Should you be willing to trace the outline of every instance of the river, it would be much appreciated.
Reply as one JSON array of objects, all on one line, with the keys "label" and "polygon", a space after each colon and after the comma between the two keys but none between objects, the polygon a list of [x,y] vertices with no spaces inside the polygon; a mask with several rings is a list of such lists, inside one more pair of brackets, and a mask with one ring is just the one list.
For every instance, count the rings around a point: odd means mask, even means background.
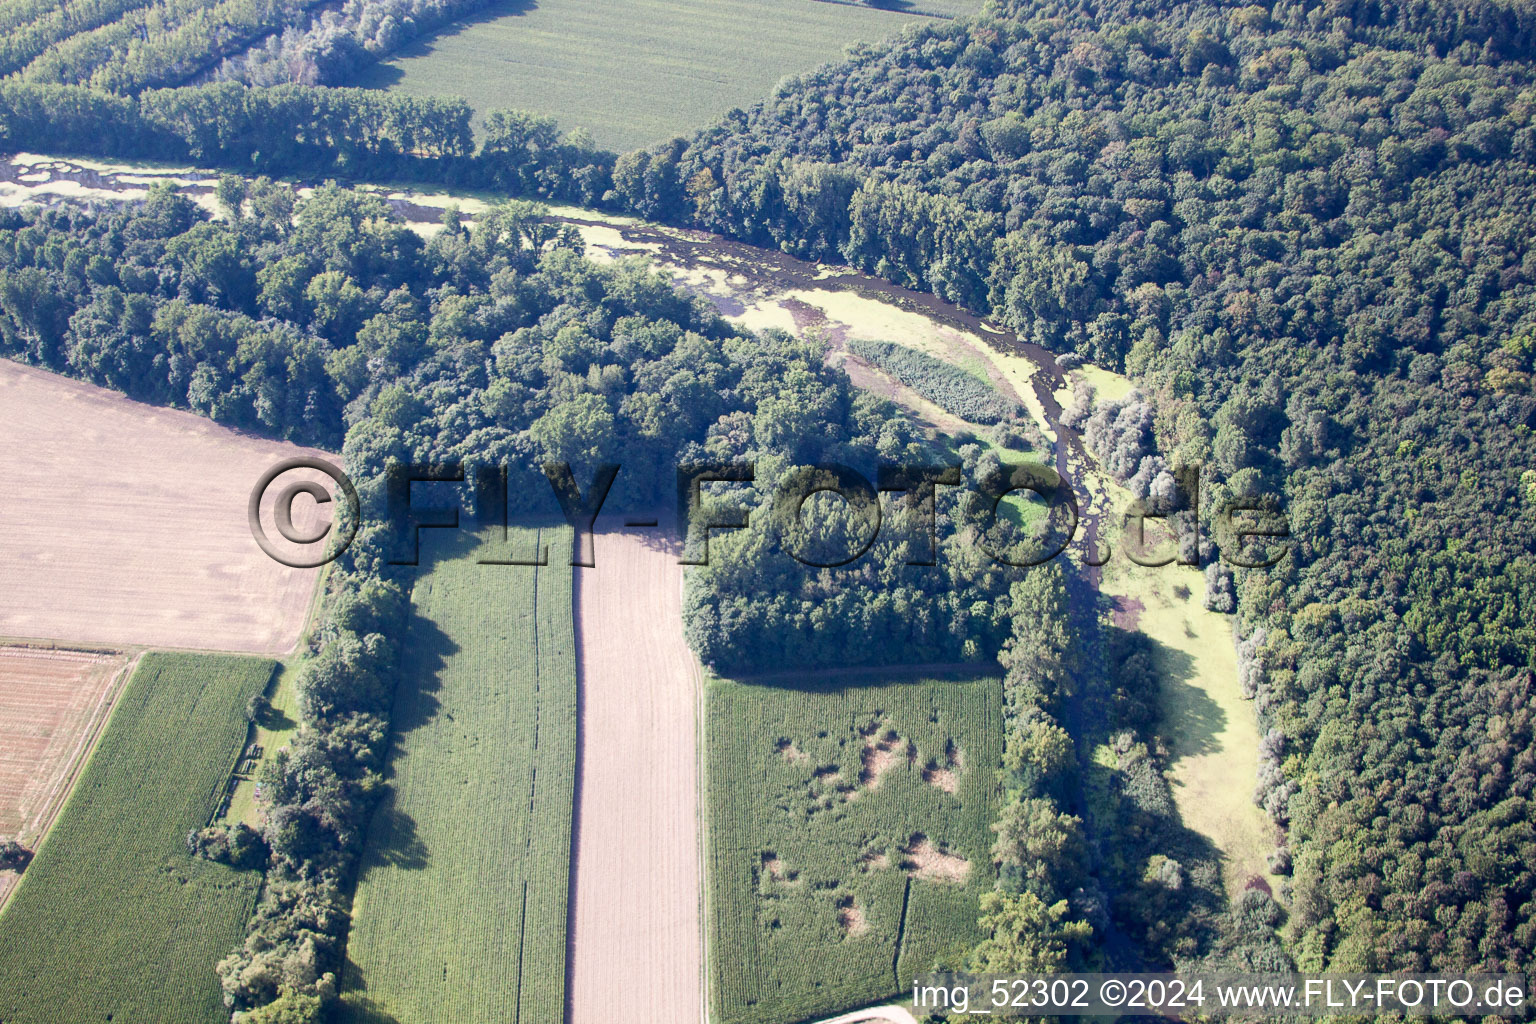
[{"label": "river", "polygon": [[[1101,396],[1115,396],[1130,388],[1125,379],[1091,366],[1065,375],[1050,352],[951,303],[871,277],[850,267],[815,263],[708,234],[557,204],[550,216],[581,231],[589,256],[601,262],[643,255],[684,290],[708,299],[723,316],[751,330],[778,328],[797,334],[815,333],[827,343],[829,360],[844,366],[854,384],[891,399],[932,430],[950,434],[983,434],[846,351],[850,337],[895,342],[942,358],[989,380],[1000,393],[1019,402],[1038,429],[1039,454],[1073,485],[1083,526],[1071,551],[1079,572],[1072,590],[1084,613],[1097,615],[1101,596],[1111,604],[1116,624],[1144,632],[1170,653],[1160,656],[1174,797],[1187,824],[1208,836],[1225,856],[1228,890],[1235,894],[1248,879],[1264,876],[1272,829],[1246,798],[1252,776],[1258,734],[1251,709],[1238,692],[1228,620],[1201,608],[1199,570],[1176,566],[1133,571],[1120,554],[1106,570],[1097,565],[1109,552],[1099,538],[1120,532],[1106,515],[1130,496],[1111,485],[1084,447],[1079,433],[1060,422],[1063,405],[1074,387],[1092,385]],[[0,159],[0,206],[142,199],[155,184],[168,183],[219,217],[213,192],[219,173],[184,165],[127,164],[22,153]],[[496,201],[495,196],[351,182],[349,186],[380,195],[413,230],[426,237],[442,229],[443,211],[455,206],[469,223]],[[1084,736],[1076,702],[1065,710],[1074,735]],[[1220,724],[1214,732],[1187,723],[1214,719]],[[297,181],[302,196],[318,183]]]}]

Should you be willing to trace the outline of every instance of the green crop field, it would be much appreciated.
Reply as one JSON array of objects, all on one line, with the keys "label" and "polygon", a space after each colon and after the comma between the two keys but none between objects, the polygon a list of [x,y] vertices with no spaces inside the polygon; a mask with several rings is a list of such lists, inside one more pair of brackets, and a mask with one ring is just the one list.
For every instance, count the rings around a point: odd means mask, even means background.
[{"label": "green crop field", "polygon": [[391,791],[373,820],[355,904],[344,985],[350,1020],[413,1024],[557,1021],[563,1017],[568,886],[576,759],[577,702],[569,529],[514,529],[513,543],[549,545],[549,568],[476,564],[479,557],[494,557],[465,534],[446,538],[426,530],[393,720]]},{"label": "green crop field", "polygon": [[8,1024],[82,1024],[87,1021],[116,1021],[137,1024],[215,1024],[228,1019],[213,966],[243,938],[261,876],[194,859],[186,853],[185,833],[208,823],[247,737],[246,703],[269,684],[272,661],[227,656],[146,654],[118,702],[97,748],[46,841],[0,919],[0,1020]]},{"label": "green crop field", "polygon": [[1001,748],[1001,685],[996,678],[942,677],[901,682],[797,688],[712,680],[706,693],[708,922],[711,999],[719,1024],[773,1024],[821,1016],[889,997],[909,987],[912,976],[940,965],[957,966],[977,939],[977,901],[996,879],[990,857]]},{"label": "green crop field", "polygon": [[705,125],[734,107],[747,107],[763,98],[780,79],[840,58],[846,45],[894,36],[905,23],[933,20],[917,10],[952,15],[980,10],[980,0],[921,0],[904,10],[810,0],[642,0],[617,5],[606,0],[509,0],[502,15],[464,24],[407,47],[395,60],[369,68],[355,84],[395,89],[415,96],[462,96],[478,111],[514,107],[556,117],[564,129],[587,128],[601,147],[622,151],[654,143]]}]

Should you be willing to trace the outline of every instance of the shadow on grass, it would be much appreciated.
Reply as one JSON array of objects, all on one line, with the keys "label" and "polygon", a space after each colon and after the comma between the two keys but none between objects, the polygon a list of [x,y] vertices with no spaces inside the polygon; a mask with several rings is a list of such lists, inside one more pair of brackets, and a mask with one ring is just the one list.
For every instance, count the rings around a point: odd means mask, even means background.
[{"label": "shadow on grass", "polygon": [[415,819],[395,807],[391,795],[379,809],[375,815],[366,871],[378,867],[394,867],[402,870],[417,871],[425,869],[429,864],[429,851],[417,833]]},{"label": "shadow on grass", "polygon": [[[434,622],[412,614],[408,628],[391,721],[392,732],[386,781],[393,782],[393,763],[402,737],[432,721],[442,709],[436,694],[440,687],[440,673],[458,647]],[[405,870],[423,870],[430,862],[429,849],[417,834],[415,820],[395,806],[395,789],[391,786],[375,810],[369,825],[367,845],[360,871],[358,885],[374,868],[393,867]]]},{"label": "shadow on grass", "polygon": [[1215,754],[1224,748],[1219,736],[1227,727],[1227,712],[1197,684],[1197,674],[1193,658],[1187,653],[1149,638],[1154,661],[1159,671],[1161,686],[1160,702],[1163,733],[1170,744],[1169,763],[1170,767],[1185,757]]},{"label": "shadow on grass", "polygon": [[820,0],[824,2],[859,7],[868,7],[884,11],[897,12],[911,12],[916,10],[916,5],[909,0]]},{"label": "shadow on grass", "polygon": [[298,723],[281,710],[264,701],[256,716],[255,724],[262,729],[275,732],[292,730],[297,728]]}]

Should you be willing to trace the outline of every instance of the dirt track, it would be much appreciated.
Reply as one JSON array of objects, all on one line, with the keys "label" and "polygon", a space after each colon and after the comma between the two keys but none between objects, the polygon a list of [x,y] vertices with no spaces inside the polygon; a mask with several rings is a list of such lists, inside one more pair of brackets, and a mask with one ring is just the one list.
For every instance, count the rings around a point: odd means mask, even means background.
[{"label": "dirt track", "polygon": [[[247,521],[247,496],[264,471],[283,458],[316,452],[235,432],[193,414],[144,405],[99,388],[0,358],[0,434],[7,442],[0,460],[0,563],[5,566],[6,586],[0,589],[0,636],[124,646],[155,646],[278,654],[294,647],[304,623],[319,570],[293,570],[269,559],[254,543]],[[310,498],[294,504],[296,527],[306,531],[320,519]]]},{"label": "dirt track", "polygon": [[673,545],[660,540],[660,530],[627,530],[615,522],[600,525],[595,540],[595,568],[576,568],[579,668],[581,691],[580,753],[567,1024],[686,1024],[703,1020],[696,717],[700,680],[694,658],[681,633],[681,571]]},{"label": "dirt track", "polygon": [[[14,839],[33,850],[68,794],[72,782],[101,727],[125,676],[128,658],[110,653],[0,647],[0,839]],[[0,906],[19,876],[12,872],[0,872]]]}]

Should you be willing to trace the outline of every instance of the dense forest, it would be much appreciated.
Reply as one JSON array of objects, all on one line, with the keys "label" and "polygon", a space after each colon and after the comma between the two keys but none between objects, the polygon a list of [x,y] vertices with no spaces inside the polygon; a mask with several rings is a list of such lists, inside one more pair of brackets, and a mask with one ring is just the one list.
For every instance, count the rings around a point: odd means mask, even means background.
[{"label": "dense forest", "polygon": [[[1287,873],[1287,947],[1303,970],[1529,970],[1536,943],[1536,759],[1530,703],[1536,659],[1536,249],[1536,8],[1528,2],[1081,3],[996,1],[982,17],[925,27],[781,86],[766,101],[692,137],[612,160],[526,115],[502,114],[477,152],[464,107],[293,85],[247,89],[233,83],[123,95],[33,81],[0,84],[0,145],[199,160],[271,173],[392,174],[597,202],[817,259],[841,260],[996,318],[1025,337],[1131,375],[1140,391],[1112,408],[1077,410],[1110,455],[1131,452],[1117,478],[1201,462],[1215,474],[1215,494],[1280,494],[1296,544],[1277,569],[1212,579],[1212,606],[1233,611],[1242,675],[1264,733],[1256,798],[1285,835],[1271,862]],[[963,461],[972,476],[990,471],[980,454],[936,451],[791,338],[747,339],[638,269],[597,270],[523,206],[424,243],[352,194],[326,189],[294,213],[285,189],[261,182],[247,194],[228,186],[233,223],[212,224],[166,193],[133,212],[5,214],[0,246],[0,332],[6,352],[150,399],[344,449],[361,479],[392,457],[424,460],[473,451],[560,455],[585,466],[609,442],[642,465],[677,456],[754,461],[763,482],[818,454],[864,469],[891,456]],[[1211,957],[1279,964],[1261,935],[1279,920],[1274,904],[1249,896],[1220,924],[1206,864],[1176,831],[1136,701],[1150,684],[1135,638],[1096,632],[1080,664],[1020,639],[1024,608],[1060,608],[1053,588],[956,557],[912,583],[906,539],[875,548],[856,574],[815,573],[766,556],[759,532],[728,539],[689,593],[690,640],[709,661],[736,668],[797,651],[811,663],[895,634],[915,660],[1002,657],[1009,669],[1011,816],[1060,852],[1093,845],[1096,812],[1060,753],[1089,707],[1111,714],[1124,816],[1165,860],[1123,865],[1103,851],[1086,879],[1063,853],[1040,878],[1023,873],[1032,838],[999,837],[1007,884],[985,918],[998,943],[1046,929],[1053,964],[1082,957],[1087,926],[1130,938],[1151,961]],[[251,943],[224,977],[237,1006],[265,1003],[283,989],[317,1001],[340,934],[355,808],[376,786],[382,698],[332,706],[319,668],[309,737],[272,786],[294,813],[269,841],[294,886],[272,885]],[[317,638],[316,665],[388,678],[387,617],[402,613],[373,539],[363,539],[335,585],[348,593]],[[155,53],[106,48],[111,80],[58,64],[53,81],[156,83]],[[55,42],[39,35],[8,60],[34,62]],[[68,5],[103,25],[115,16],[103,1]],[[209,68],[230,49],[162,58]],[[1165,934],[1149,923],[1176,910],[1189,927]],[[1016,951],[992,945],[977,962],[1004,965]],[[941,522],[957,551],[964,524]]]},{"label": "dense forest", "polygon": [[[753,465],[756,477],[741,496],[762,502],[811,464],[839,462],[876,477],[878,464],[940,467],[957,460],[974,479],[998,471],[998,455],[931,442],[884,400],[856,391],[819,345],[778,332],[749,335],[634,260],[607,268],[583,259],[580,238],[525,201],[503,204],[467,228],[450,212],[442,231],[423,241],[373,195],[327,186],[300,200],[288,186],[226,177],[216,191],[226,217],[217,221],[164,185],[138,205],[0,211],[0,353],[233,425],[340,449],[364,499],[364,526],[329,578],[324,617],[312,634],[298,685],[302,731],[262,772],[268,819],[260,837],[241,826],[189,835],[192,851],[241,866],[265,865],[268,882],[245,944],[217,967],[227,998],[246,1024],[315,1019],[334,994],[361,831],[380,788],[409,578],[398,537],[383,518],[388,464],[508,465],[512,515],[559,515],[539,465],[567,461],[583,483],[610,460],[624,467],[610,499],[612,507],[669,507],[679,463]],[[919,501],[917,523],[899,523],[855,572],[816,571],[787,555],[775,516],[754,516],[755,528],[713,544],[711,562],[689,578],[689,631],[704,656],[725,667],[992,659],[1012,634],[1022,572],[989,565],[972,548],[966,524],[935,514],[945,568],[935,572]],[[835,505],[808,515],[808,545],[844,550],[857,524]],[[1058,819],[1031,815],[1010,825],[1010,842],[1042,844]],[[1065,881],[1037,892],[1020,881],[1015,897],[1045,898],[1064,915]],[[1011,947],[1005,927],[987,946],[999,957]],[[921,475],[898,482],[921,499]],[[1091,924],[1068,929],[1085,939]]]},{"label": "dense forest", "polygon": [[235,168],[247,173],[297,176],[343,174],[374,179],[412,179],[492,189],[511,194],[594,203],[609,190],[612,156],[594,149],[587,140],[562,136],[553,120],[517,111],[491,111],[486,117],[478,144],[470,125],[471,111],[465,101],[407,97],[369,90],[286,85],[251,89],[232,82],[145,91],[130,97],[81,86],[41,85],[9,79],[0,82],[0,149],[44,151],[129,158],[184,160]]},{"label": "dense forest", "polygon": [[923,29],[781,86],[769,100],[687,140],[619,158],[614,197],[629,209],[821,259],[840,259],[990,314],[1031,339],[1129,373],[1140,385],[1158,450],[1172,465],[1202,462],[1219,474],[1218,492],[1282,494],[1297,545],[1276,571],[1243,574],[1234,591],[1244,677],[1266,733],[1257,798],[1288,836],[1274,862],[1291,872],[1289,938],[1301,967],[1332,970],[1529,969],[1536,940],[1531,693],[1536,657],[1536,403],[1530,383],[1536,367],[1536,125],[1536,10],[1529,3],[1001,4],[979,19]]}]

